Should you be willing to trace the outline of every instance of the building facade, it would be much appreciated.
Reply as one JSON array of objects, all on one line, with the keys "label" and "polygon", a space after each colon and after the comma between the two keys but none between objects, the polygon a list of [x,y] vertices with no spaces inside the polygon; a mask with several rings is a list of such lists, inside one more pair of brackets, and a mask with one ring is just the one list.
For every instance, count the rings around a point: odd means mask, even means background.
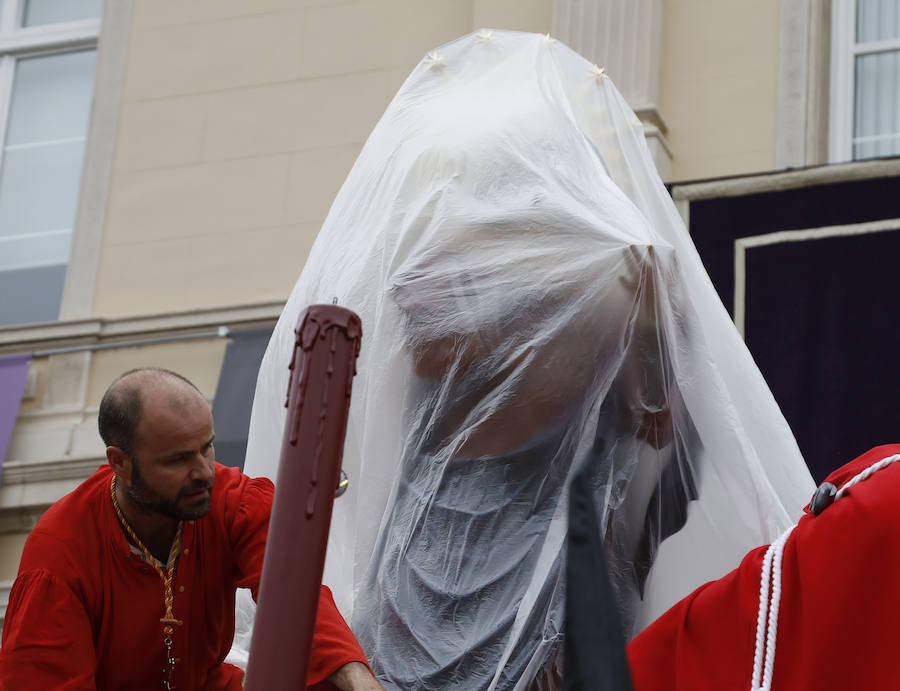
[{"label": "building facade", "polygon": [[[273,326],[333,199],[373,126],[407,75],[427,51],[481,27],[550,33],[605,68],[641,119],[657,165],[689,223],[702,217],[703,200],[740,197],[734,190],[798,188],[821,181],[897,179],[898,161],[851,162],[900,154],[900,0],[192,0],[4,0],[0,12],[0,126],[5,132],[0,164],[0,356],[30,355],[24,390],[3,462],[0,486],[0,608],[6,597],[26,536],[44,509],[106,461],[95,423],[100,396],[116,374],[138,366],[162,366],[184,373],[218,406],[220,386],[230,386],[227,351],[246,336]],[[875,218],[849,220],[845,225],[891,221],[891,209]],[[235,405],[249,406],[244,386]]]}]

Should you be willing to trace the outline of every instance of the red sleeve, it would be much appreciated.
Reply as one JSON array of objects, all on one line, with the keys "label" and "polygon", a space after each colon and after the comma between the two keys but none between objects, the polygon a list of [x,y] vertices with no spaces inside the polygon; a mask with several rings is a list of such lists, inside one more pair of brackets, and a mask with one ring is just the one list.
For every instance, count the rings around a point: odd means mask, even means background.
[{"label": "red sleeve", "polygon": [[52,689],[62,691],[91,691],[95,689],[96,658],[90,621],[82,603],[66,584],[49,572],[41,570],[21,572],[12,587],[3,630],[0,651],[0,691],[9,691],[27,689]]},{"label": "red sleeve", "polygon": [[[274,492],[274,486],[267,478],[251,479],[241,475],[241,494],[230,527],[231,542],[236,558],[238,573],[237,586],[251,589],[255,602],[257,598],[262,571],[265,544]],[[323,680],[343,665],[353,661],[368,664],[364,654],[355,637],[338,610],[329,589],[322,585],[308,673],[308,685],[316,686],[315,691],[325,691],[334,687]]]},{"label": "red sleeve", "polygon": [[760,567],[766,546],[754,550],[745,557],[739,568],[718,580],[705,584],[664,613],[626,647],[635,691],[718,691],[722,689],[742,689],[751,679]]},{"label": "red sleeve", "polygon": [[262,572],[264,553],[275,486],[266,478],[249,478],[235,470],[222,474],[226,483],[225,496],[225,519],[236,567],[235,580],[236,586],[250,589],[256,602]]},{"label": "red sleeve", "polygon": [[335,687],[326,683],[322,686],[314,686],[344,665],[351,662],[367,663],[364,653],[352,632],[338,610],[329,588],[322,586],[320,596],[315,633],[308,672],[308,685],[315,688],[310,691],[324,691]]},{"label": "red sleeve", "polygon": [[[816,517],[802,517],[785,545],[781,570],[781,589],[774,678],[777,689],[881,689],[897,687],[896,654],[889,643],[895,639],[896,612],[900,610],[900,591],[894,586],[900,573],[900,535],[895,528],[900,517],[900,463],[896,463],[850,489],[846,495]],[[750,551],[737,570],[704,586],[669,610],[630,643],[627,650],[636,691],[716,691],[747,688],[751,679],[759,602],[761,565],[766,546]],[[871,464],[900,452],[900,445],[879,446],[832,473],[827,480],[839,488]]]}]

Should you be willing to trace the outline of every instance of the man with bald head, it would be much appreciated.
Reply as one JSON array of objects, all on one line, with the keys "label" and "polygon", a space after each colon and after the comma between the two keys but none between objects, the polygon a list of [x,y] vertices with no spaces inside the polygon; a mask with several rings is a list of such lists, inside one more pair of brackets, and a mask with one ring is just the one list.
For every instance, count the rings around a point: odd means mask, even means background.
[{"label": "man with bald head", "polygon": [[[112,383],[101,401],[98,424],[109,462],[47,511],[28,538],[9,602],[0,650],[0,689],[123,689],[236,690],[242,688],[242,671],[224,662],[234,634],[234,600],[236,587],[248,587],[257,597],[274,488],[268,479],[249,479],[238,470],[215,463],[213,419],[207,401],[191,382],[176,373],[160,369],[140,369],[125,373]],[[382,691],[366,665],[363,652],[337,610],[329,590],[323,586],[307,683],[311,688],[350,691]]]}]

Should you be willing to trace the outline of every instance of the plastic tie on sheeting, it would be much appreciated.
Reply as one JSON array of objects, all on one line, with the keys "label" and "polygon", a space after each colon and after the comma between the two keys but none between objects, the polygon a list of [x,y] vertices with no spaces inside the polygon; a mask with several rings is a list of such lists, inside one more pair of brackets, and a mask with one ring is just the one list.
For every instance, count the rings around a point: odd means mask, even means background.
[{"label": "plastic tie on sheeting", "polygon": [[549,44],[553,44],[557,43],[557,39],[552,37],[550,33],[548,33],[543,36],[545,42]]},{"label": "plastic tie on sheeting", "polygon": [[488,30],[482,29],[476,34],[476,38],[477,42],[484,42],[492,40],[493,36],[493,32]]},{"label": "plastic tie on sheeting", "polygon": [[437,69],[441,68],[445,65],[443,57],[439,55],[436,51],[432,51],[427,54],[425,60],[426,64],[433,68]]},{"label": "plastic tie on sheeting", "polygon": [[607,76],[605,68],[594,64],[592,70],[590,71],[590,75],[599,82],[603,81]]}]

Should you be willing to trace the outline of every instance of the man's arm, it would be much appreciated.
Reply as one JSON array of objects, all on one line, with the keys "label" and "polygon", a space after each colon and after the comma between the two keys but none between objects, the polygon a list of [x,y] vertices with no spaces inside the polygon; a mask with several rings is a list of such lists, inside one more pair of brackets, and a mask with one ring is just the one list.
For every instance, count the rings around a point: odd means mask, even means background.
[{"label": "man's arm", "polygon": [[377,682],[366,664],[366,659],[362,650],[337,608],[329,588],[323,586],[321,590],[316,623],[316,633],[314,637],[308,672],[310,681],[326,678],[331,683],[342,691],[383,691],[383,687]]},{"label": "man's arm", "polygon": [[328,681],[342,691],[385,691],[383,686],[377,681],[372,673],[366,665],[360,662],[349,662],[328,677]]},{"label": "man's arm", "polygon": [[[329,589],[322,585],[308,670],[308,683],[312,685],[326,678],[342,691],[383,691],[383,687],[376,681],[366,665],[366,658],[355,637],[338,610]],[[237,500],[232,519],[228,519],[231,540],[237,563],[238,577],[236,585],[250,588],[256,601],[260,582],[274,488],[270,480],[252,479],[230,472],[228,478],[233,484],[233,495]]]},{"label": "man's arm", "polygon": [[96,657],[90,623],[82,603],[65,583],[47,571],[35,570],[20,573],[12,588],[4,625],[0,650],[0,691],[10,691],[24,689],[64,689],[68,691],[95,691]]}]

